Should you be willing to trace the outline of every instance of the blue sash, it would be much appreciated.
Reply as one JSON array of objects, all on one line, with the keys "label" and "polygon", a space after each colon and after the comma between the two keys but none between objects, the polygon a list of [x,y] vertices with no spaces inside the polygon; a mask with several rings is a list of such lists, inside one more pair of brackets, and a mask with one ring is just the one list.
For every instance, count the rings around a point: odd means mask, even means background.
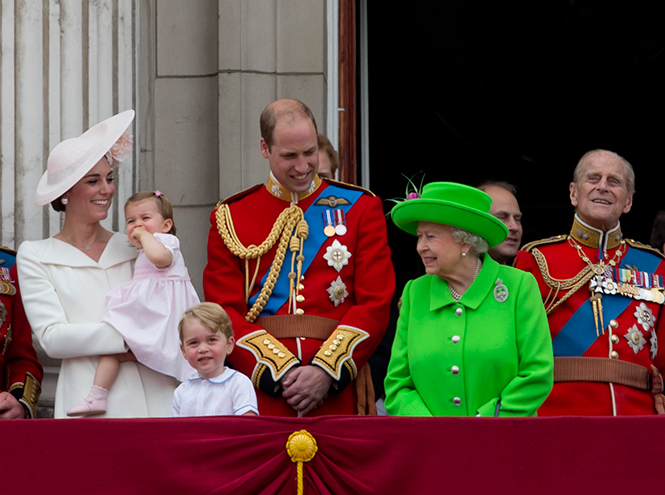
[{"label": "blue sash", "polygon": [[[555,357],[580,357],[591,347],[598,337],[596,333],[591,301],[587,300],[580,306],[552,341],[554,354]],[[620,265],[633,265],[652,274],[657,269],[660,262],[659,258],[645,251],[629,247],[626,254],[622,259]],[[610,320],[615,319],[631,304],[632,299],[618,294],[614,295],[602,294],[603,322],[606,326]]]},{"label": "blue sash", "polygon": [[[328,237],[324,234],[323,210],[329,206],[320,207],[314,203],[321,197],[334,196],[343,197],[351,203],[347,205],[336,205],[335,209],[342,209],[346,215],[356,201],[364,193],[360,191],[342,188],[334,185],[330,185],[326,188],[322,188],[308,209],[303,214],[309,228],[308,236],[304,244],[303,254],[305,258],[303,262],[302,272],[303,276]],[[277,311],[289,300],[289,280],[288,276],[291,266],[291,251],[287,249],[283,265],[270,298],[259,316],[271,316],[277,314]],[[258,298],[260,291],[250,298],[248,307],[252,306]],[[270,268],[260,281],[260,288],[265,284]]]}]

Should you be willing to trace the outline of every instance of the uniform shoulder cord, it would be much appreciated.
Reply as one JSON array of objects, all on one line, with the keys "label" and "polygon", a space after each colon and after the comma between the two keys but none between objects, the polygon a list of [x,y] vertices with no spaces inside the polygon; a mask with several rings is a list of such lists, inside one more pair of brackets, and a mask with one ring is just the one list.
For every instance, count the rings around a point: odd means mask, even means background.
[{"label": "uniform shoulder cord", "polygon": [[[248,302],[256,281],[262,256],[272,249],[279,237],[277,251],[267,278],[256,300],[244,318],[249,322],[254,322],[266,305],[281,271],[287,247],[290,246],[293,258],[298,260],[298,273],[294,272],[294,259],[292,265],[290,274],[289,307],[290,312],[295,277],[300,279],[304,257],[302,253],[303,244],[308,232],[308,228],[301,208],[296,205],[292,205],[281,212],[274,224],[267,238],[258,246],[254,245],[244,246],[237,236],[228,204],[222,204],[217,207],[216,215],[217,229],[226,246],[232,253],[245,261],[245,300]],[[255,271],[250,281],[249,259],[256,259]],[[295,233],[290,241],[295,228]]]}]

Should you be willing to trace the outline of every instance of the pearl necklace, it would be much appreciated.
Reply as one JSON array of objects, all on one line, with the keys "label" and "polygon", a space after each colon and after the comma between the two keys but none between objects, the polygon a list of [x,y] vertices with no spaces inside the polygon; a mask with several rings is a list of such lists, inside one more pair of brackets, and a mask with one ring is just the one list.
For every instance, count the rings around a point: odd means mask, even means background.
[{"label": "pearl necklace", "polygon": [[[448,288],[450,292],[451,295],[455,301],[455,302],[459,302],[462,296],[462,294],[460,294],[452,288],[452,287],[449,282],[448,284]],[[477,277],[482,267],[482,262],[479,257],[477,260],[477,264],[472,282],[471,283],[472,285],[473,283]]]}]

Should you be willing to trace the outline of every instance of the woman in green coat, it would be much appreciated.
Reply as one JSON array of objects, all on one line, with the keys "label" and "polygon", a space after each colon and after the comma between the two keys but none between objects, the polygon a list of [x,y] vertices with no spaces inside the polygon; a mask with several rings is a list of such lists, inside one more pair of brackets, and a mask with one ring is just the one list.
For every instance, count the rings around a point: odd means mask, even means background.
[{"label": "woman in green coat", "polygon": [[531,274],[499,264],[486,255],[487,250],[505,240],[509,231],[502,222],[489,214],[491,198],[479,189],[455,183],[438,182],[426,185],[420,198],[406,200],[393,207],[391,214],[394,223],[403,230],[418,237],[417,250],[425,266],[427,274],[408,283],[404,289],[397,330],[385,384],[387,412],[392,415],[425,416],[534,416],[552,388],[553,355],[547,319],[535,279]]}]

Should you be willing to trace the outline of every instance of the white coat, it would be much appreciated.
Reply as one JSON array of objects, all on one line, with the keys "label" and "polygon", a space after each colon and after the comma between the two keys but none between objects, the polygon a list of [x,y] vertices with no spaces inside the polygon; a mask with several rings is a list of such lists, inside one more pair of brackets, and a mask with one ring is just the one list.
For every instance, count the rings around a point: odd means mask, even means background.
[{"label": "white coat", "polygon": [[[18,251],[17,260],[23,302],[29,322],[44,351],[51,357],[63,359],[56,389],[54,417],[65,418],[67,410],[87,396],[92,385],[100,355],[126,352],[127,348],[121,336],[113,327],[101,322],[107,292],[132,278],[133,264],[138,252],[130,245],[125,235],[116,233],[109,241],[99,261],[95,261],[71,245],[54,238],[23,242]],[[107,413],[98,417],[110,418],[137,417],[168,417],[170,413],[176,383],[173,378],[158,373],[136,362],[122,362],[118,377],[110,390]]]}]

